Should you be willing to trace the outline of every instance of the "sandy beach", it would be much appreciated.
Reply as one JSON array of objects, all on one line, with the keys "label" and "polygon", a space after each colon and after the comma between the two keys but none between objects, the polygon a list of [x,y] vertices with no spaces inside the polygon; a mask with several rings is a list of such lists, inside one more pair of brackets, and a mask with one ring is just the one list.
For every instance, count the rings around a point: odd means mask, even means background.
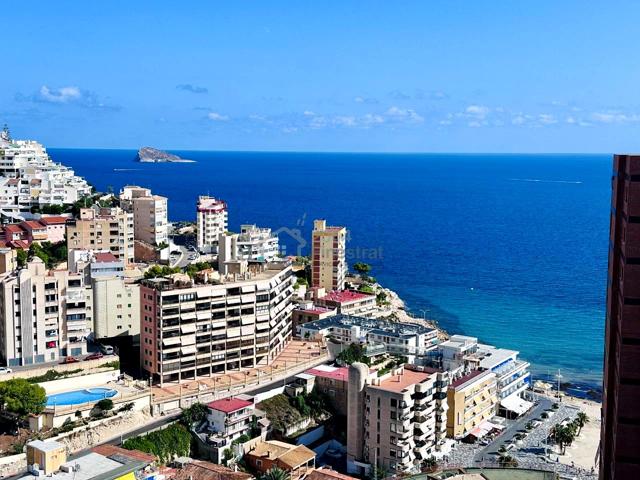
[{"label": "sandy beach", "polygon": [[589,421],[583,428],[581,432],[572,445],[567,447],[565,455],[559,457],[560,462],[571,465],[573,463],[577,466],[590,470],[592,467],[596,469],[595,463],[599,445],[601,424],[601,403],[589,400],[581,399],[569,396],[563,397],[563,403],[579,407],[582,411],[588,415]]}]

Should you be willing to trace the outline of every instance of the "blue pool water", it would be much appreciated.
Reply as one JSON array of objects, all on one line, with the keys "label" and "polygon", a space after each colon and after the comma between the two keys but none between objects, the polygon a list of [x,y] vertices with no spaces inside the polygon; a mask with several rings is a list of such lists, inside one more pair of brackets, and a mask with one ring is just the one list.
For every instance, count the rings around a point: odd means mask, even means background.
[{"label": "blue pool water", "polygon": [[47,397],[47,406],[52,406],[73,405],[99,401],[106,398],[114,397],[117,393],[117,391],[112,389],[100,387],[101,388],[92,388],[80,390],[69,391],[51,395]]},{"label": "blue pool water", "polygon": [[480,155],[209,152],[175,152],[198,163],[184,164],[147,164],[134,162],[136,151],[48,149],[55,160],[70,166],[103,191],[110,186],[117,191],[125,184],[140,184],[169,197],[170,220],[194,220],[197,194],[211,194],[228,201],[230,230],[237,231],[241,223],[255,223],[281,231],[280,240],[289,255],[297,252],[296,232],[303,238],[302,253],[308,254],[313,218],[326,218],[330,224],[345,225],[349,228],[348,263],[363,261],[373,266],[372,275],[399,294],[415,314],[432,317],[450,332],[476,336],[485,342],[521,351],[521,357],[531,362],[534,379],[551,378],[561,369],[562,380],[598,388],[602,379],[611,171],[611,155]]}]

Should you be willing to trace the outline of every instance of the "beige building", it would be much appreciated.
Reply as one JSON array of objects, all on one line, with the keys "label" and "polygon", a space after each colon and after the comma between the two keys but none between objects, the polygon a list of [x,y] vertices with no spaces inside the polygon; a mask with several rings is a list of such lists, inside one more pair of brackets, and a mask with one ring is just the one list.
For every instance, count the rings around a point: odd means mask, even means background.
[{"label": "beige building", "polygon": [[239,271],[220,277],[215,271],[201,276],[202,282],[197,284],[187,276],[179,274],[169,277],[143,281],[141,288],[141,368],[158,383],[179,381],[268,364],[284,347],[292,335],[291,320],[293,285],[294,279],[289,262],[276,262],[247,268],[246,262],[241,262]]},{"label": "beige building", "polygon": [[303,445],[294,445],[279,441],[272,440],[257,443],[249,452],[245,453],[244,458],[248,465],[260,473],[263,474],[276,467],[281,469],[287,472],[289,480],[300,480],[306,477],[315,467],[315,452]]},{"label": "beige building", "polygon": [[470,434],[473,430],[496,415],[498,406],[498,398],[496,374],[490,371],[475,370],[451,383],[447,392],[447,400],[449,407],[447,418],[447,435],[452,438],[457,439],[463,438]]},{"label": "beige building", "polygon": [[61,357],[86,354],[86,337],[90,333],[91,321],[91,294],[85,287],[83,275],[70,273],[65,270],[48,271],[40,258],[35,258],[26,267],[0,277],[0,354],[4,362],[9,366],[16,366],[55,361]]},{"label": "beige building", "polygon": [[422,367],[401,367],[380,377],[375,373],[370,374],[367,365],[356,363],[350,366],[348,375],[347,472],[367,476],[372,473],[374,464],[390,473],[419,472],[422,462],[441,449],[445,442],[447,410],[446,391],[448,380],[448,373]]},{"label": "beige building", "polygon": [[140,333],[140,285],[125,283],[125,279],[114,276],[110,277],[99,277],[91,280],[91,286],[93,294],[93,330],[96,339],[109,338],[120,336],[130,336],[137,337]]},{"label": "beige building", "polygon": [[347,231],[345,227],[326,226],[326,220],[315,220],[312,235],[312,273],[311,278],[313,287],[323,288],[327,291],[343,289],[347,272],[346,255],[346,237]]},{"label": "beige building", "polygon": [[62,465],[66,462],[67,458],[66,446],[62,443],[50,440],[49,441],[35,440],[27,443],[26,448],[27,464],[32,466],[37,465],[39,469],[46,475],[50,475],[59,470]]},{"label": "beige building", "polygon": [[128,212],[133,213],[134,229],[134,239],[154,246],[167,245],[160,252],[160,258],[167,260],[169,255],[168,218],[168,201],[166,197],[152,194],[150,189],[137,186],[124,186],[119,196],[122,208]]},{"label": "beige building", "polygon": [[134,225],[133,214],[118,208],[85,208],[80,210],[80,218],[67,224],[67,244],[68,250],[108,250],[127,264],[134,261]]},{"label": "beige building", "polygon": [[224,201],[208,196],[201,196],[198,198],[197,211],[197,247],[201,252],[210,253],[216,253],[218,249],[218,242],[220,234],[224,234],[227,230],[228,226],[228,216],[227,205]]}]

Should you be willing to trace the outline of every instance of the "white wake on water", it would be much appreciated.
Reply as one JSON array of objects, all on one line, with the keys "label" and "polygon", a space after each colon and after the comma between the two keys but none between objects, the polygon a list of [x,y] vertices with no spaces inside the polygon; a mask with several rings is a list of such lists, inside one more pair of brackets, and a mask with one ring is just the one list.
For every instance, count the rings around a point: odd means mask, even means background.
[{"label": "white wake on water", "polygon": [[581,184],[584,182],[580,181],[556,180],[534,179],[532,179],[510,178],[509,180],[512,181],[530,182],[543,183],[554,183],[575,184]]}]

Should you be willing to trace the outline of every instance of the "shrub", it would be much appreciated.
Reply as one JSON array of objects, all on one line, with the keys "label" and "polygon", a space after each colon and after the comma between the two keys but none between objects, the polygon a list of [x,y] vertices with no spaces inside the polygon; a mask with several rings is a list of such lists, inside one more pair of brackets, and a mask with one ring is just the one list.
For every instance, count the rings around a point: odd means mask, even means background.
[{"label": "shrub", "polygon": [[105,412],[113,409],[113,402],[111,399],[105,398],[96,403],[96,407],[102,411]]},{"label": "shrub", "polygon": [[152,432],[143,436],[134,437],[125,441],[122,446],[129,450],[138,450],[155,455],[162,463],[166,463],[171,460],[174,456],[189,456],[191,445],[191,434],[182,424],[174,423],[164,429]]}]

